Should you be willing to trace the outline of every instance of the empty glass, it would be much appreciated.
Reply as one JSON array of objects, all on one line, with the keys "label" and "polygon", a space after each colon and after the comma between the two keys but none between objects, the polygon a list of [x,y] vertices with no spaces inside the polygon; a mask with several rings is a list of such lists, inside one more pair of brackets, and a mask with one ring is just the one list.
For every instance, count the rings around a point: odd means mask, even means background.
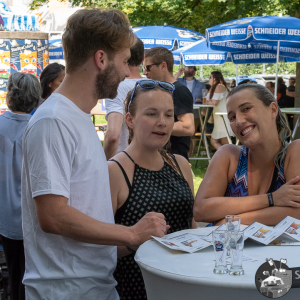
[{"label": "empty glass", "polygon": [[225,215],[225,219],[227,230],[227,231],[240,230],[240,216],[238,215],[227,215],[226,217]]},{"label": "empty glass", "polygon": [[[241,230],[240,229],[240,216],[238,215],[227,215],[226,217],[225,215],[225,220],[227,231]],[[227,256],[230,256],[229,245],[227,245]]]},{"label": "empty glass", "polygon": [[215,258],[216,262],[215,263],[215,267],[213,271],[216,274],[224,274],[228,273],[228,270],[226,260],[226,255],[227,235],[227,231],[223,230],[216,230],[212,232],[213,241],[213,245],[215,254]]},{"label": "empty glass", "polygon": [[244,232],[242,231],[228,231],[228,243],[230,251],[231,261],[231,265],[229,270],[229,274],[232,275],[243,275],[244,271],[242,265],[242,260],[244,244]]}]

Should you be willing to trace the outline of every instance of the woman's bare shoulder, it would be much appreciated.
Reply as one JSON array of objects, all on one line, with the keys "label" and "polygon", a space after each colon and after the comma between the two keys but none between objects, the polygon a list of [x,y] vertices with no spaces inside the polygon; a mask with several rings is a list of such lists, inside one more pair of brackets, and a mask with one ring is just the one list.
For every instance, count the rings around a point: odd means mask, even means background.
[{"label": "woman's bare shoulder", "polygon": [[289,162],[292,160],[297,159],[297,161],[299,156],[300,150],[300,140],[295,140],[289,144],[286,151],[285,165],[285,169],[288,164],[289,166]]},{"label": "woman's bare shoulder", "polygon": [[217,85],[215,91],[215,93],[222,93],[226,92],[226,87],[225,86],[220,84],[221,85]]}]

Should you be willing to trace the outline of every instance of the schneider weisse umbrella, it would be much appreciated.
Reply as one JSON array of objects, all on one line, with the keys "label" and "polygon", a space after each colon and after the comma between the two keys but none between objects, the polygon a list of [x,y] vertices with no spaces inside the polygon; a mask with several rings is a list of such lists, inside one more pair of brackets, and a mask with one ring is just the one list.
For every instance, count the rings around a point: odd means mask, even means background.
[{"label": "schneider weisse umbrella", "polygon": [[206,29],[206,36],[211,48],[217,50],[223,50],[232,52],[239,52],[243,50],[256,50],[260,52],[276,53],[276,62],[277,64],[275,94],[276,93],[277,87],[278,62],[281,55],[288,57],[292,57],[296,58],[300,57],[300,19],[292,17],[281,17],[267,16],[265,17],[253,17],[245,18],[228,22]]},{"label": "schneider weisse umbrella", "polygon": [[137,37],[143,41],[145,49],[149,49],[155,47],[159,47],[157,46],[168,48],[166,49],[173,50],[188,45],[191,43],[195,42],[204,37],[204,35],[192,30],[170,26],[145,26],[141,27],[136,27],[132,28]]}]

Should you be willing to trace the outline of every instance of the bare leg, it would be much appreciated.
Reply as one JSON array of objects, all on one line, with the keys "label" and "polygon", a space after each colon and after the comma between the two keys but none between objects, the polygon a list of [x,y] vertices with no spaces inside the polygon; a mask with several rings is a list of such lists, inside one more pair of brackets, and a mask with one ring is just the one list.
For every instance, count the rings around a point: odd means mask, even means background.
[{"label": "bare leg", "polygon": [[221,144],[224,145],[229,143],[227,137],[223,137],[225,138],[221,138]]},{"label": "bare leg", "polygon": [[211,145],[217,150],[222,146],[221,139],[215,139],[211,137]]}]

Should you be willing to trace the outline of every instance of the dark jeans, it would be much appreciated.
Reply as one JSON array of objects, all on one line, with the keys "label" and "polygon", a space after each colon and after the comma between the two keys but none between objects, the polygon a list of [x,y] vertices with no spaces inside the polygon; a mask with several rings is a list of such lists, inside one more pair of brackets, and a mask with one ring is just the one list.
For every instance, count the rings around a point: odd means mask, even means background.
[{"label": "dark jeans", "polygon": [[25,270],[25,258],[24,251],[23,240],[15,240],[11,239],[1,236],[1,240],[3,247],[4,251],[9,274],[10,296],[10,300],[25,300],[25,287],[22,283],[23,278]]}]

